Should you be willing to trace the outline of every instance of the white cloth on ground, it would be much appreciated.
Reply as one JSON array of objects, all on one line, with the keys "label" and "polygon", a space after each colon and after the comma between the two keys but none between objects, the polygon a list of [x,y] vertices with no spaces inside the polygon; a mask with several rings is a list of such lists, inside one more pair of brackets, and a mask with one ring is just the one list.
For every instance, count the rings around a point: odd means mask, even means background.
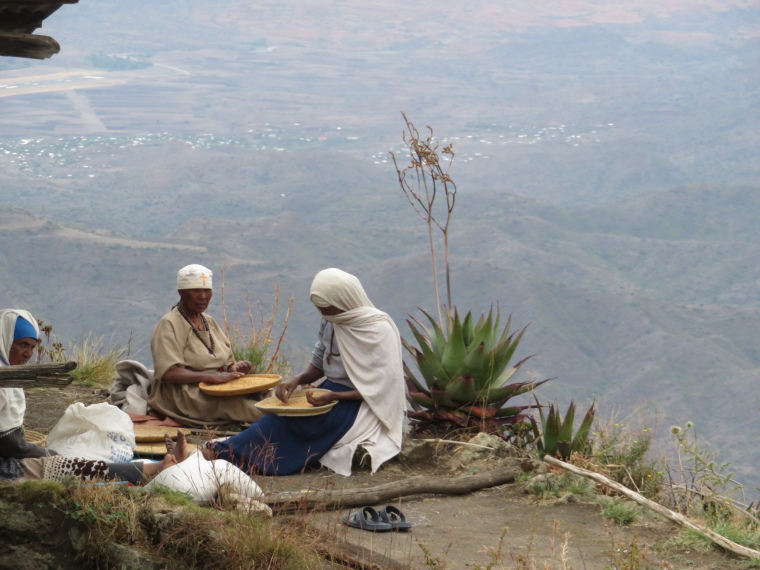
[{"label": "white cloth on ground", "polygon": [[141,363],[133,360],[124,360],[116,363],[115,368],[118,375],[109,389],[108,403],[119,407],[123,412],[143,415],[147,415],[149,410],[148,399],[154,380],[154,373]]},{"label": "white cloth on ground", "polygon": [[220,486],[228,483],[237,494],[253,499],[261,498],[263,493],[259,486],[242,470],[225,460],[206,460],[201,453],[197,452],[188,457],[185,461],[167,468],[154,477],[145,487],[149,489],[154,489],[161,487],[188,494],[197,502],[208,502],[217,496]]}]

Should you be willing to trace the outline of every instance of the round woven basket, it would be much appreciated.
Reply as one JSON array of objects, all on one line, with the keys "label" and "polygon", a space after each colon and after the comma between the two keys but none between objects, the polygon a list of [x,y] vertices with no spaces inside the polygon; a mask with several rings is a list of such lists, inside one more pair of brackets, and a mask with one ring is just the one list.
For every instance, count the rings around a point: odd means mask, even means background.
[{"label": "round woven basket", "polygon": [[282,376],[278,374],[252,374],[221,384],[212,384],[203,382],[199,384],[199,388],[204,394],[215,396],[234,396],[260,392],[271,388],[277,385],[281,382]]},{"label": "round woven basket", "polygon": [[322,406],[314,406],[307,401],[306,396],[306,390],[316,394],[330,392],[327,390],[316,388],[312,388],[304,390],[297,390],[291,395],[287,404],[284,403],[276,397],[271,397],[255,404],[257,408],[263,412],[284,416],[309,416],[322,414],[328,412],[337,404],[337,400]]},{"label": "round woven basket", "polygon": [[24,430],[24,438],[27,442],[38,445],[44,446],[46,441],[46,436],[41,433],[34,431],[28,430]]},{"label": "round woven basket", "polygon": [[[162,441],[161,443],[138,443],[135,447],[133,451],[135,455],[158,455],[163,456],[167,454],[166,447]],[[188,455],[198,449],[197,445],[188,443],[187,445]]]}]

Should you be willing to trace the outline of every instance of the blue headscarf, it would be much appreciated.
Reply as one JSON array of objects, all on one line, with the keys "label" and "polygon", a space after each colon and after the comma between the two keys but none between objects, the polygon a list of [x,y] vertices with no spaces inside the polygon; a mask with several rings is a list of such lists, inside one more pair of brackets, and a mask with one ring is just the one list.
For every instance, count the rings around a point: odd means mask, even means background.
[{"label": "blue headscarf", "polygon": [[14,329],[13,342],[23,338],[32,338],[37,339],[38,334],[36,329],[30,322],[23,318],[24,317],[19,316],[16,321]]}]

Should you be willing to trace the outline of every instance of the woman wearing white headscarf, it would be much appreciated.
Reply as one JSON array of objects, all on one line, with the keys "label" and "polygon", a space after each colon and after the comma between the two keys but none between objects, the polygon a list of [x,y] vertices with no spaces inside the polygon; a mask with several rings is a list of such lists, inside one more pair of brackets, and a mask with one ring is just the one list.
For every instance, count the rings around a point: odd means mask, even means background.
[{"label": "woman wearing white headscarf", "polygon": [[148,404],[151,409],[175,420],[183,425],[201,427],[233,421],[249,423],[261,417],[261,412],[255,407],[256,399],[244,396],[223,398],[205,395],[197,385],[202,382],[220,384],[241,377],[250,371],[252,364],[247,361],[235,361],[229,339],[223,329],[205,312],[212,297],[212,271],[204,266],[193,264],[181,268],[177,275],[177,289],[181,299],[159,322],[152,332],[151,348],[155,372],[155,381],[151,388]]},{"label": "woman wearing white headscarf", "polygon": [[[23,436],[23,426],[26,403],[24,391],[20,388],[2,388],[0,392],[0,457],[27,458],[48,456],[46,448],[26,442]],[[0,310],[0,366],[26,365],[39,344],[39,328],[36,320],[28,311],[12,309]]]},{"label": "woman wearing white headscarf", "polygon": [[357,447],[362,446],[371,457],[373,474],[384,462],[400,452],[405,405],[405,393],[400,335],[391,317],[373,307],[357,277],[334,268],[321,271],[313,280],[310,298],[322,315],[319,337],[309,365],[302,373],[277,387],[276,394],[284,403],[299,385],[311,384],[324,377],[320,388],[330,391],[325,395],[315,396],[307,394],[307,399],[316,406],[338,401],[328,413],[309,417],[284,417],[268,415],[250,426],[245,432],[209,447],[207,455],[227,460],[249,471],[271,475],[286,475],[299,472],[318,461],[339,474],[350,476],[352,458]]}]

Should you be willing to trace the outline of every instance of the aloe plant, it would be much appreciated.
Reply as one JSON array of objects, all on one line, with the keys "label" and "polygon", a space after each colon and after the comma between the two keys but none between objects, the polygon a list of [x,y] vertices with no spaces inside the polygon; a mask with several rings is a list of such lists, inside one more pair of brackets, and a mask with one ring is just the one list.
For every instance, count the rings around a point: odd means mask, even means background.
[{"label": "aloe plant", "polygon": [[530,357],[525,358],[510,367],[509,364],[527,327],[510,334],[511,316],[501,331],[499,311],[492,311],[475,322],[470,311],[462,320],[457,312],[448,313],[445,320],[446,333],[428,313],[422,311],[429,322],[429,327],[416,319],[407,320],[418,347],[402,339],[405,348],[415,360],[421,380],[404,364],[409,398],[413,408],[407,415],[411,418],[424,421],[447,421],[462,426],[486,424],[491,431],[511,425],[526,418],[523,412],[534,405],[504,406],[509,399],[530,391],[548,380],[507,383]]},{"label": "aloe plant", "polygon": [[535,439],[535,447],[542,456],[547,454],[560,459],[567,460],[574,452],[584,452],[588,450],[589,436],[595,414],[595,408],[594,403],[588,410],[577,432],[573,435],[575,415],[575,404],[572,400],[563,421],[558,405],[550,404],[548,414],[544,415],[543,410],[538,405],[541,424],[541,431],[534,418],[530,417]]}]

